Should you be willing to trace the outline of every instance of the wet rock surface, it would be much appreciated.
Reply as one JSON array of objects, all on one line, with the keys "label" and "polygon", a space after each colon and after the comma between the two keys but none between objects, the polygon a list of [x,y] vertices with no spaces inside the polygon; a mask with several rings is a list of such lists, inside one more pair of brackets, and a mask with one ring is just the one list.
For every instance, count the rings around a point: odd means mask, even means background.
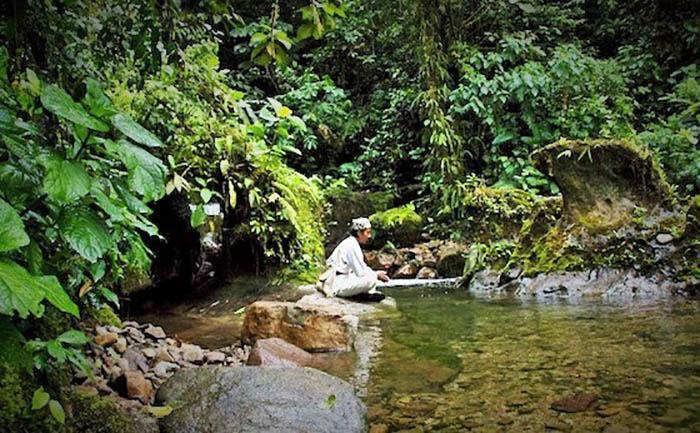
[{"label": "wet rock surface", "polygon": [[201,368],[181,370],[160,388],[157,397],[158,404],[172,404],[178,406],[173,412],[161,420],[160,425],[162,433],[230,433],[234,432],[267,433],[273,431],[282,433],[315,432],[365,432],[366,407],[354,394],[352,388],[348,383],[315,369],[305,368],[258,368],[254,367],[226,368],[214,366],[206,366]]},{"label": "wet rock surface", "polygon": [[675,280],[670,270],[660,270],[650,275],[645,275],[633,269],[598,268],[585,271],[569,271],[542,273],[534,277],[521,276],[511,280],[503,277],[502,273],[492,269],[483,270],[474,274],[468,283],[468,290],[472,293],[480,295],[503,294],[513,294],[519,297],[544,299],[551,298],[568,298],[601,297],[616,300],[667,298],[688,293],[694,283],[687,280]]}]

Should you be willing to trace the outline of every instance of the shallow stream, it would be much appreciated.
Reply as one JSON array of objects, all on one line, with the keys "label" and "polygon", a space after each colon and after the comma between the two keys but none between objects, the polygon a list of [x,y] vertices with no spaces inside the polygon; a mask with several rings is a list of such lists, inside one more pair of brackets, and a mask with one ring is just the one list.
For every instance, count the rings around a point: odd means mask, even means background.
[{"label": "shallow stream", "polygon": [[[528,303],[515,299],[479,299],[460,291],[429,288],[388,288],[388,294],[396,299],[400,313],[365,323],[356,354],[319,354],[319,368],[352,382],[368,406],[370,423],[377,431],[406,432],[498,432],[555,431],[620,433],[625,432],[700,432],[700,302],[684,300],[616,305],[593,302]],[[240,329],[243,305],[258,295],[270,292],[262,282],[251,283],[227,285],[205,297],[135,318],[159,324],[184,340],[212,348],[236,343]],[[551,408],[553,402],[577,393],[597,400],[583,412],[561,413]]]},{"label": "shallow stream", "polygon": [[[604,432],[700,431],[700,304],[692,301],[637,305],[606,305],[599,302],[568,304],[529,304],[513,299],[490,300],[474,298],[460,291],[440,291],[420,289],[399,289],[390,293],[397,301],[402,316],[383,321],[381,348],[373,358],[365,396],[371,424],[384,424],[391,431],[550,431]],[[553,402],[577,392],[597,399],[586,411],[575,413],[562,413],[549,408]]]}]

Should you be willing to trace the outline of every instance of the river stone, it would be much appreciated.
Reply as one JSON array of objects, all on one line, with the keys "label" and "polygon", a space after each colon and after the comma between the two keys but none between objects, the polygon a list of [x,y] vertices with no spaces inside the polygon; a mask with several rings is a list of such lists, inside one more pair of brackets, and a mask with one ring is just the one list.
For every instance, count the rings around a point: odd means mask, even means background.
[{"label": "river stone", "polygon": [[162,327],[154,326],[150,324],[149,324],[145,330],[144,331],[145,334],[150,336],[156,339],[162,339],[166,337],[166,335]]},{"label": "river stone", "polygon": [[416,278],[419,279],[432,279],[437,278],[437,271],[434,269],[429,267],[423,266],[418,272]]},{"label": "river stone", "polygon": [[413,278],[417,275],[418,271],[417,267],[411,263],[407,263],[400,267],[392,276],[392,278],[405,279],[409,278]]},{"label": "river stone", "polygon": [[464,245],[453,242],[447,242],[442,246],[438,252],[437,270],[440,276],[445,277],[457,277],[462,275],[464,270],[466,248]]},{"label": "river stone", "polygon": [[309,296],[306,296],[297,302],[257,301],[247,307],[242,332],[242,339],[245,343],[252,344],[259,339],[278,337],[305,350],[318,352],[335,351],[348,351],[352,349],[359,319],[355,316],[347,314],[343,309],[335,305],[318,302],[300,302]]},{"label": "river stone", "polygon": [[252,366],[285,366],[289,367],[296,366],[306,366],[311,365],[313,359],[312,355],[300,348],[278,338],[265,339],[257,340],[247,360],[247,365]]},{"label": "river stone", "polygon": [[287,433],[311,432],[346,433],[365,432],[366,407],[354,394],[352,388],[348,383],[320,371],[309,368],[272,368],[206,366],[198,368],[179,370],[157,392],[158,405],[170,405],[175,407],[172,413],[160,420],[161,433],[239,433],[266,433],[270,432]]},{"label": "river stone", "polygon": [[667,233],[661,233],[656,236],[656,242],[662,245],[670,243],[673,240],[673,236]]},{"label": "river stone", "polygon": [[154,390],[150,381],[146,379],[142,373],[136,370],[129,371],[126,371],[115,380],[114,387],[122,396],[133,399],[139,399],[142,403],[146,404],[150,402],[154,394]]},{"label": "river stone", "polygon": [[584,393],[577,393],[575,394],[566,396],[558,400],[554,401],[551,405],[551,409],[561,412],[573,413],[586,411],[591,408],[594,408],[597,401],[597,397],[593,395]]}]

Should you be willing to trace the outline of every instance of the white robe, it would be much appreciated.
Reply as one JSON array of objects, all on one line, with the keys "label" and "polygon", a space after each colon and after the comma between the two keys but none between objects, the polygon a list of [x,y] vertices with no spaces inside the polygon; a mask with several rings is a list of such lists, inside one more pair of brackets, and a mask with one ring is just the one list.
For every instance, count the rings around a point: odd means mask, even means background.
[{"label": "white robe", "polygon": [[365,263],[362,251],[359,243],[354,236],[350,236],[345,239],[335,248],[326,262],[328,266],[335,270],[335,275],[331,291],[333,296],[346,297],[368,292],[373,291],[377,284],[377,273],[373,270]]}]

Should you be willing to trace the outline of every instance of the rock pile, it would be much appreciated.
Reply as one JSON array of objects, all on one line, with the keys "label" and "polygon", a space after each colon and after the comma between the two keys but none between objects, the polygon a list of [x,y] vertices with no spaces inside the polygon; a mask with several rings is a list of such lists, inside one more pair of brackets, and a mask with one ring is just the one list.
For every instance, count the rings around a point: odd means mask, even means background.
[{"label": "rock pile", "polygon": [[126,320],[121,328],[113,326],[99,326],[87,332],[91,338],[87,354],[92,362],[94,378],[90,378],[81,373],[76,374],[75,381],[83,388],[94,388],[101,394],[117,394],[122,397],[143,404],[151,404],[157,388],[168,378],[181,368],[207,364],[234,366],[243,365],[248,357],[249,347],[232,347],[211,351],[196,345],[182,342],[168,337],[161,327]]},{"label": "rock pile", "polygon": [[390,249],[386,248],[376,251],[365,251],[365,262],[373,269],[387,271],[392,278],[408,278],[431,279],[442,277],[457,277],[462,275],[465,261],[464,255],[468,252],[466,245],[450,241],[435,240],[418,244],[408,248]]}]

